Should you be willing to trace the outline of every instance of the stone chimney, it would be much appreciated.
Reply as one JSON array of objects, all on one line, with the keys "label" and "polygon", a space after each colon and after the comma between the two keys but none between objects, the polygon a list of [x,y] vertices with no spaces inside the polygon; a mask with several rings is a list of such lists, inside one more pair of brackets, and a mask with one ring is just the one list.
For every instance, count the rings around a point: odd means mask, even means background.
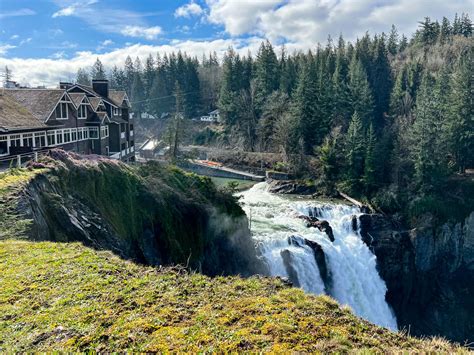
[{"label": "stone chimney", "polygon": [[92,86],[93,90],[101,96],[107,98],[109,94],[109,87],[108,80],[92,80]]}]

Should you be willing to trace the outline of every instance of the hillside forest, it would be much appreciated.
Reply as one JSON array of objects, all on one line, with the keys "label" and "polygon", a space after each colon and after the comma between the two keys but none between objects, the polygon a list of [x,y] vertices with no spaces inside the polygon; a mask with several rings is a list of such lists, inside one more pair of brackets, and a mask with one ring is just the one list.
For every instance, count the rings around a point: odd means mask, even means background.
[{"label": "hillside forest", "polygon": [[336,41],[329,36],[326,44],[319,44],[309,51],[288,53],[284,45],[277,49],[269,41],[262,43],[256,55],[242,55],[230,47],[220,61],[214,52],[200,59],[180,53],[149,55],[145,62],[128,57],[124,66],[106,69],[98,58],[91,70],[79,69],[77,83],[89,84],[91,79],[109,78],[112,88],[128,90],[135,112],[147,112],[160,117],[164,114],[179,111],[186,120],[219,108],[223,123],[220,129],[208,127],[205,144],[223,146],[242,151],[280,153],[281,161],[275,169],[289,172],[298,177],[312,179],[319,190],[326,194],[343,191],[367,200],[377,209],[413,220],[429,212],[431,216],[443,220],[473,209],[474,189],[465,176],[474,166],[474,135],[473,62],[474,56],[473,25],[467,13],[450,20],[445,17],[440,21],[425,18],[410,39],[399,33],[394,25],[387,33],[367,34],[352,43],[340,36]]}]

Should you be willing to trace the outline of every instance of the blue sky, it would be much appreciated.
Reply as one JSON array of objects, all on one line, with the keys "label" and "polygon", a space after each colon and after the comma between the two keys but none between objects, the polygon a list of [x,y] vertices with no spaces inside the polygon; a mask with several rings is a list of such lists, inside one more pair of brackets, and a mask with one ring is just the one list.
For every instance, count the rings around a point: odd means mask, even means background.
[{"label": "blue sky", "polygon": [[440,20],[443,15],[453,19],[455,12],[473,14],[473,0],[206,0],[0,0],[0,69],[7,65],[13,71],[14,79],[24,84],[54,86],[60,80],[73,79],[78,67],[89,68],[98,57],[109,69],[114,65],[122,65],[127,56],[144,58],[149,55],[180,50],[199,57],[204,53],[214,51],[221,55],[230,46],[245,54],[249,51],[255,54],[261,41],[267,39],[276,45],[284,43],[289,51],[313,49],[319,41],[325,43],[329,34],[335,38],[341,33],[349,40],[354,40],[368,31],[373,34],[389,30],[393,22],[401,33],[410,34],[416,30],[417,22],[427,16]]}]

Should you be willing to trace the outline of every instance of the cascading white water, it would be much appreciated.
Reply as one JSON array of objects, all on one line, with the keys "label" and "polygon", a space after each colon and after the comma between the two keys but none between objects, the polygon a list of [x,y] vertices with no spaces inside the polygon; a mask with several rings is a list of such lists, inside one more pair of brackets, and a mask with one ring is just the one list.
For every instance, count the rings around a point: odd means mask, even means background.
[{"label": "cascading white water", "polygon": [[[323,249],[331,278],[331,288],[326,291],[340,303],[350,306],[357,315],[381,326],[396,330],[397,323],[392,311],[385,300],[386,286],[376,270],[376,258],[362,240],[358,232],[354,232],[352,225],[352,216],[361,214],[358,208],[341,204],[332,204],[288,197],[277,196],[268,192],[266,183],[260,183],[242,193],[241,203],[250,221],[252,234],[261,254],[268,266],[271,275],[289,277],[288,264],[297,278],[300,287],[309,292],[320,294],[325,292],[325,286],[318,268],[312,248],[302,243],[296,245],[289,242],[289,237],[295,236],[302,240],[316,241]],[[308,228],[305,221],[297,217],[312,214],[316,209],[319,219],[328,221],[333,230],[335,239],[332,243],[326,234],[315,228]]]}]

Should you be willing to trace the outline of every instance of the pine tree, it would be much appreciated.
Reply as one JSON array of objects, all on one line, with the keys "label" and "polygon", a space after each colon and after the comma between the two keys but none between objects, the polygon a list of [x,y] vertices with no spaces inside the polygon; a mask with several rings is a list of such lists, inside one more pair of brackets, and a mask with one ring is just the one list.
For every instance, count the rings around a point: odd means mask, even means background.
[{"label": "pine tree", "polygon": [[175,99],[175,110],[173,120],[170,125],[170,129],[169,133],[171,158],[174,163],[177,160],[178,156],[179,147],[182,137],[182,129],[183,111],[183,94],[180,85],[177,80],[175,83],[174,95]]},{"label": "pine tree", "polygon": [[364,162],[366,154],[364,144],[364,137],[362,121],[357,111],[353,115],[348,129],[345,141],[345,147],[346,165],[347,163],[346,171],[349,187],[351,190],[355,189],[359,186],[360,180],[364,172]]},{"label": "pine tree", "polygon": [[76,80],[75,80],[77,84],[89,86],[91,85],[91,80],[89,75],[85,69],[81,68],[79,68],[76,75]]},{"label": "pine tree", "polygon": [[426,71],[423,76],[416,102],[415,117],[415,121],[413,125],[413,139],[412,146],[416,177],[419,188],[424,191],[429,191],[439,188],[447,173],[447,157],[443,142],[444,137],[443,130],[443,118],[440,109],[440,104],[441,86],[438,85],[434,93],[435,82],[431,75]]},{"label": "pine tree", "polygon": [[472,22],[469,17],[468,14],[462,14],[460,28],[460,34],[464,36],[465,37],[471,37],[473,32],[473,27]]},{"label": "pine tree", "polygon": [[261,44],[255,63],[255,89],[256,95],[255,100],[258,113],[261,113],[264,107],[265,102],[271,93],[279,88],[279,63],[270,41],[267,41]]},{"label": "pine tree", "polygon": [[105,80],[106,78],[106,73],[103,65],[101,61],[100,61],[98,57],[91,70],[91,78],[94,80]]},{"label": "pine tree", "polygon": [[402,34],[402,36],[400,40],[399,47],[399,52],[402,53],[408,46],[408,40],[406,36]]},{"label": "pine tree", "polygon": [[399,39],[398,32],[395,26],[395,25],[392,24],[392,26],[388,41],[387,48],[389,53],[393,56],[395,56],[397,54],[398,50],[398,45]]},{"label": "pine tree", "polygon": [[231,47],[226,53],[223,60],[223,70],[219,101],[218,106],[220,110],[220,115],[222,116],[225,123],[228,127],[232,126],[236,124],[238,111],[237,104],[238,95],[236,89],[234,80],[235,74],[234,66],[237,55]]},{"label": "pine tree", "polygon": [[274,146],[273,139],[275,124],[288,110],[289,97],[286,93],[279,91],[274,91],[270,96],[265,105],[258,127],[258,133],[260,141],[260,149],[263,151],[268,151]]},{"label": "pine tree", "polygon": [[374,119],[374,103],[372,94],[365,70],[364,69],[361,61],[356,59],[356,56],[353,56],[350,66],[349,75],[349,89],[351,97],[350,99],[352,110],[354,113],[356,110],[360,118],[364,127],[368,128]]},{"label": "pine tree", "polygon": [[320,127],[320,123],[319,110],[317,106],[317,78],[314,60],[310,57],[304,65],[300,73],[296,90],[294,97],[294,101],[292,111],[293,116],[299,121],[299,127],[300,137],[302,138],[304,150],[308,154],[313,152],[313,147],[319,143],[320,136],[318,130]]},{"label": "pine tree", "polygon": [[474,72],[474,67],[472,59],[474,55],[474,49],[469,52],[461,59],[457,65],[452,79],[451,88],[451,93],[449,99],[449,142],[454,159],[459,172],[463,173],[468,165],[474,165],[474,101],[472,97],[473,85],[472,73]]},{"label": "pine tree", "polygon": [[370,195],[375,189],[377,185],[377,158],[376,145],[377,145],[375,133],[372,125],[371,124],[367,133],[365,148],[366,147],[365,155],[364,168],[363,183],[365,188],[366,194]]},{"label": "pine tree", "polygon": [[152,88],[154,79],[156,74],[155,61],[152,55],[150,53],[145,62],[145,66],[143,74],[144,89],[145,95],[146,97],[150,97],[151,89]]},{"label": "pine tree", "polygon": [[13,77],[11,69],[6,66],[5,65],[4,74],[4,86],[6,86],[6,83],[13,80]]},{"label": "pine tree", "polygon": [[449,21],[446,17],[443,17],[442,23],[439,36],[439,39],[438,39],[441,44],[447,43],[451,37],[452,31],[451,25]]},{"label": "pine tree", "polygon": [[145,98],[146,98],[144,90],[144,85],[142,77],[141,64],[137,57],[137,59],[134,65],[136,70],[134,73],[133,80],[131,88],[131,95],[132,107],[133,111],[140,115],[144,111],[146,103]]},{"label": "pine tree", "polygon": [[134,67],[133,62],[130,56],[127,56],[125,63],[124,71],[125,79],[125,90],[131,95],[132,90],[132,86],[134,79],[134,75],[135,71]]}]

